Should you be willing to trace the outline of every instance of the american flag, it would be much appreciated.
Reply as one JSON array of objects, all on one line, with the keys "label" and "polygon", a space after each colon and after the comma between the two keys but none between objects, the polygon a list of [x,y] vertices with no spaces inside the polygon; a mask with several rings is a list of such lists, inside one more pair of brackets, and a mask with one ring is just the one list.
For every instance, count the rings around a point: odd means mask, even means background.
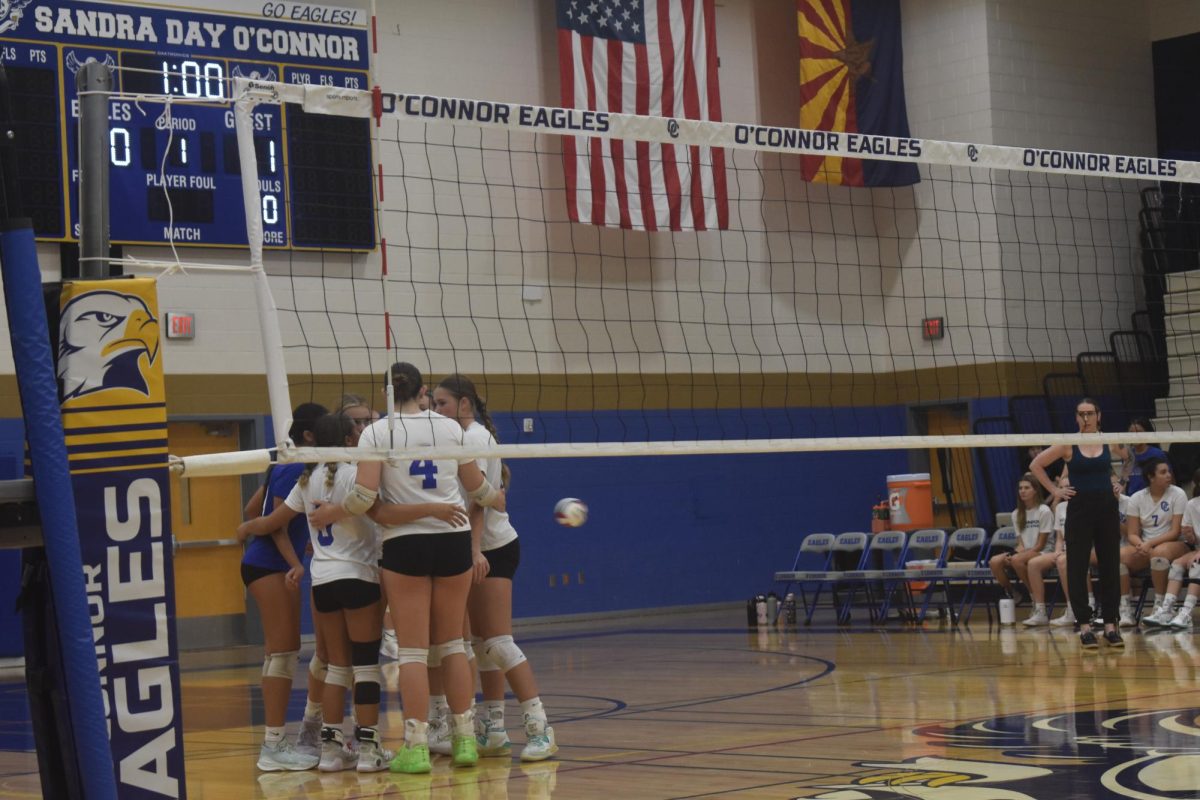
[{"label": "american flag", "polygon": [[[714,0],[556,0],[562,105],[568,108],[715,121],[721,120],[717,67]],[[579,137],[566,137],[563,143],[570,220],[639,230],[705,230],[728,228],[728,200],[723,149]]]}]

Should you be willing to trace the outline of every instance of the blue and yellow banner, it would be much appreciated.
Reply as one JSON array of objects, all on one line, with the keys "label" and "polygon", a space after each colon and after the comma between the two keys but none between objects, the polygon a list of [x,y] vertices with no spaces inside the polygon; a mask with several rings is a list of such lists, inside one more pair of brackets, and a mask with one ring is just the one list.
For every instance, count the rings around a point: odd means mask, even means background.
[{"label": "blue and yellow banner", "polygon": [[56,371],[79,528],[83,567],[118,792],[122,798],[185,797],[185,790],[177,636],[174,623],[174,590],[172,569],[166,412],[159,318],[153,279],[114,279],[65,283],[61,294]]},{"label": "blue and yellow banner", "polygon": [[[909,131],[904,92],[899,0],[796,0],[800,48],[801,128],[807,129],[909,138]],[[920,181],[916,164],[888,160],[844,158],[835,156],[802,156],[802,173],[805,180],[853,186],[890,186],[909,185]]]}]

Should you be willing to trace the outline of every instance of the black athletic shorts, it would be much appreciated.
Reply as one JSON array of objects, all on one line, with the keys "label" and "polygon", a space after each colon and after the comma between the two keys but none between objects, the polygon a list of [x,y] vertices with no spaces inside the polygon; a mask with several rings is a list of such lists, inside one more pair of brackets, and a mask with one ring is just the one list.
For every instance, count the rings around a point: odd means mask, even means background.
[{"label": "black athletic shorts", "polygon": [[491,567],[487,578],[504,578],[512,581],[520,561],[520,552],[519,539],[514,539],[507,544],[493,550],[483,552]]},{"label": "black athletic shorts", "polygon": [[359,609],[379,602],[381,596],[379,584],[356,579],[341,579],[312,586],[312,599],[314,608],[321,613],[331,613],[343,610]]},{"label": "black athletic shorts", "polygon": [[468,530],[445,533],[415,534],[397,536],[384,542],[380,564],[382,569],[414,577],[453,577],[472,568],[471,534]]},{"label": "black athletic shorts", "polygon": [[286,571],[269,568],[267,568],[241,563],[241,577],[244,585],[248,587],[252,583],[264,577],[275,574],[285,574]]}]

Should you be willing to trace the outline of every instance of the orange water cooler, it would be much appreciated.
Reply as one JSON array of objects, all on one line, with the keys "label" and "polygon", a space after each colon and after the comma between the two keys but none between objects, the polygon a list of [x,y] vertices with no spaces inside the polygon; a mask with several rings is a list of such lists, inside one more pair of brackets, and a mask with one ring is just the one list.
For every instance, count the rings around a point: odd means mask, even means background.
[{"label": "orange water cooler", "polygon": [[908,531],[933,527],[933,514],[931,480],[930,473],[887,475],[890,517],[889,527],[893,530]]}]

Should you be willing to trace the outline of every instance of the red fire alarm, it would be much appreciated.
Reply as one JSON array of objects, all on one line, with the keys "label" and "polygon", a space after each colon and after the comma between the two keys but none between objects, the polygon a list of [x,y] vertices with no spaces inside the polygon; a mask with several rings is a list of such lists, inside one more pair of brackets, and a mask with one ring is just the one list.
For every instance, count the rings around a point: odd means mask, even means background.
[{"label": "red fire alarm", "polygon": [[922,320],[922,331],[923,339],[928,340],[939,340],[944,338],[945,332],[944,317],[931,317]]}]

